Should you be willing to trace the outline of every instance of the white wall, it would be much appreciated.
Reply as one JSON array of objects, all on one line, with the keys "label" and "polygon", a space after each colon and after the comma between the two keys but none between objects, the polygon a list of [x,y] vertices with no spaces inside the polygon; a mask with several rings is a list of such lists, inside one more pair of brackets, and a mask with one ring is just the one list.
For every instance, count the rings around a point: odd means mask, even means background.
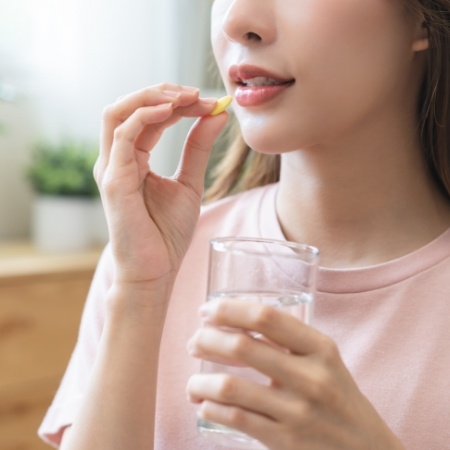
[{"label": "white wall", "polygon": [[[12,84],[18,89],[18,95],[13,103],[0,102],[0,124],[6,125],[6,130],[0,134],[0,239],[25,237],[29,233],[30,213],[33,195],[23,175],[33,142],[42,137],[58,140],[66,136],[97,140],[102,108],[119,96],[139,88],[163,81],[179,82],[200,86],[205,83],[205,60],[208,55],[210,2],[202,0],[0,0],[0,82]],[[152,157],[152,165],[159,173],[171,174],[175,168],[184,134],[188,125],[183,123],[165,136]]]}]

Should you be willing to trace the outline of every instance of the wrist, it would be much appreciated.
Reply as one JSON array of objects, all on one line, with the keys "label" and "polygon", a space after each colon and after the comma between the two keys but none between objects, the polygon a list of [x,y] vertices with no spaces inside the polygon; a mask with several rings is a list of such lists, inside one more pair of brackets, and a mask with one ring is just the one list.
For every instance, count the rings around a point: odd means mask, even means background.
[{"label": "wrist", "polygon": [[174,280],[170,277],[153,281],[137,282],[132,282],[115,280],[108,293],[107,304],[107,312],[108,316],[122,320],[129,318],[140,322],[144,322],[146,326],[153,324],[156,326],[162,326],[164,322],[173,286]]}]

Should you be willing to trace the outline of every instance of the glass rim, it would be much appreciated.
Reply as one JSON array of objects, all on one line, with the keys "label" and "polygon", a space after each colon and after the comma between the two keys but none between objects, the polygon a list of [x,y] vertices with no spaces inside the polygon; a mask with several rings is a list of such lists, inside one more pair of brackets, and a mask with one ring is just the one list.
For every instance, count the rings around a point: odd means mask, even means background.
[{"label": "glass rim", "polygon": [[[210,239],[210,247],[218,251],[228,250],[233,251],[233,248],[226,244],[237,243],[246,243],[263,244],[279,246],[281,248],[291,249],[308,255],[317,259],[321,253],[318,248],[310,245],[298,243],[286,240],[253,237],[237,236],[226,236],[224,237],[218,237]],[[259,252],[254,252],[241,249],[235,249],[236,251],[251,254],[262,254]],[[287,256],[286,254],[281,256]]]}]

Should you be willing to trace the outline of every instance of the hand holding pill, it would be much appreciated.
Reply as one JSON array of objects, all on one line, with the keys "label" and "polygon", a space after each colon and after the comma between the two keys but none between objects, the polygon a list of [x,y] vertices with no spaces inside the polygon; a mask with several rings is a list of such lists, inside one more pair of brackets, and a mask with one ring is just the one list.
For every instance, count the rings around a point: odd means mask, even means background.
[{"label": "hand holding pill", "polygon": [[[117,265],[117,279],[133,284],[162,279],[177,269],[189,245],[199,213],[204,187],[204,180],[210,152],[214,142],[224,127],[228,118],[227,114],[221,114],[230,105],[231,97],[221,99],[200,97],[200,90],[193,87],[165,83],[140,90],[121,98],[104,110],[101,151],[96,168],[96,178],[101,190],[109,227],[110,239]],[[153,171],[151,153],[165,131],[184,118],[196,118],[184,142],[178,169],[173,177],[161,176]]]}]

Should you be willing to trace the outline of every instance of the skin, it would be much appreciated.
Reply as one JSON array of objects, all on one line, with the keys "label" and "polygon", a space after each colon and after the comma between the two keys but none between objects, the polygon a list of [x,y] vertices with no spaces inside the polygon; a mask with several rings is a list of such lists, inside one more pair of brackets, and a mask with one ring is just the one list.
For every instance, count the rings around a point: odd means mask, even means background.
[{"label": "skin", "polygon": [[[297,80],[288,93],[256,108],[234,107],[246,141],[259,152],[282,152],[282,170],[277,202],[277,214],[287,239],[319,246],[325,266],[348,267],[378,263],[406,253],[430,241],[450,225],[450,208],[434,187],[422,161],[413,113],[428,43],[421,23],[407,16],[400,3],[392,0],[304,0],[299,4],[298,0],[215,0],[212,13],[213,49],[230,96],[236,87],[226,78],[229,65],[246,61]],[[101,151],[95,171],[107,216],[116,271],[114,282],[108,294],[108,311],[88,394],[79,417],[64,437],[61,449],[153,449],[153,431],[159,346],[173,283],[197,222],[203,190],[203,178],[211,146],[227,121],[227,112],[211,117],[216,101],[199,98],[199,91],[166,84],[136,92],[106,108],[103,119]],[[273,450],[380,449],[404,449],[401,443],[358,388],[331,339],[281,311],[262,306],[247,309],[234,300],[205,305],[200,313],[206,323],[188,343],[188,351],[195,357],[237,361],[260,370],[273,380],[266,388],[232,376],[196,374],[187,382],[188,399],[200,404],[199,415],[249,433]],[[187,138],[179,169],[172,179],[157,176],[148,166],[148,155],[165,129],[183,117],[200,117]],[[259,332],[277,345],[268,345],[245,334],[224,332],[222,326]]]}]

